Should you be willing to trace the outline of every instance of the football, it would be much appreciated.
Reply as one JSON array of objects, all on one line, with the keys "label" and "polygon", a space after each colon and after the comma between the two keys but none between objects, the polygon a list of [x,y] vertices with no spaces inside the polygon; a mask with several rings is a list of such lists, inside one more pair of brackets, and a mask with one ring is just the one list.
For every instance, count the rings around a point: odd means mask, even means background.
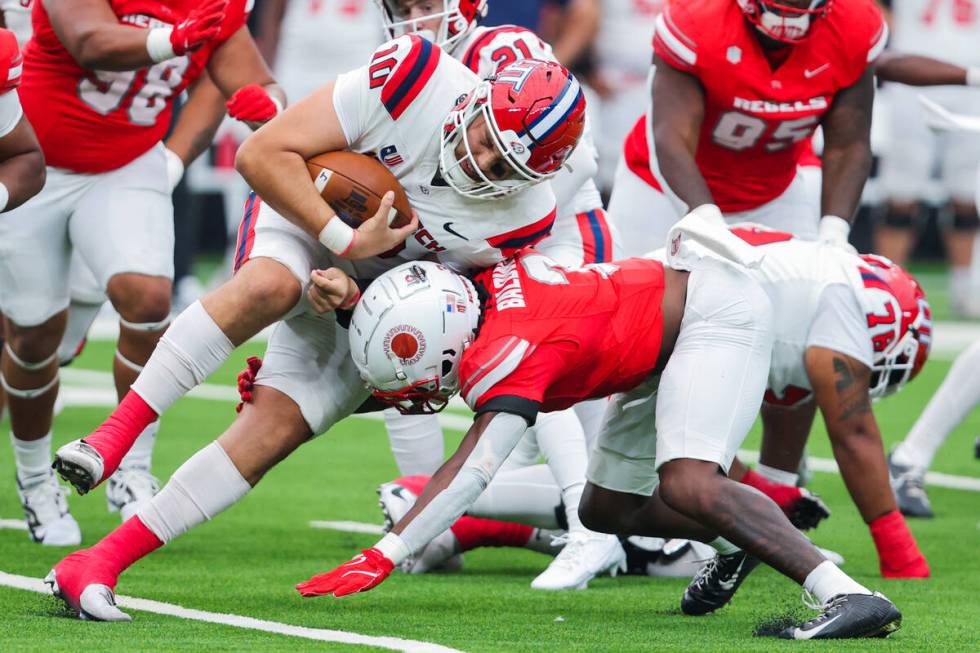
[{"label": "football", "polygon": [[402,227],[410,222],[411,210],[406,193],[395,177],[382,163],[368,155],[344,151],[336,151],[317,155],[307,161],[307,167],[317,189],[323,198],[344,222],[355,229],[363,222],[374,216],[378,209],[383,195],[389,190],[394,191],[395,197],[392,214],[388,221],[390,227]]}]

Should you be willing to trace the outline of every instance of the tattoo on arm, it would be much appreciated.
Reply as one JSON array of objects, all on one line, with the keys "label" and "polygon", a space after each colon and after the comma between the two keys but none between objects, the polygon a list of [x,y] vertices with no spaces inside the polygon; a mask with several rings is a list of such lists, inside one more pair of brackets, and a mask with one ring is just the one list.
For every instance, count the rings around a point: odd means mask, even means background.
[{"label": "tattoo on arm", "polygon": [[871,407],[867,380],[859,366],[843,358],[835,356],[832,361],[835,375],[837,379],[835,383],[835,389],[838,397],[840,408],[839,420],[843,421],[871,412]]}]

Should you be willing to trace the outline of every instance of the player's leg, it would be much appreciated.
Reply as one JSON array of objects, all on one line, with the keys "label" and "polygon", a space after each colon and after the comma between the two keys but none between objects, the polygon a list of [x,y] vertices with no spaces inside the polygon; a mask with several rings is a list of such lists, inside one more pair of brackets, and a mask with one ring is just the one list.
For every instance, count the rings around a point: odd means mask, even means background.
[{"label": "player's leg", "polygon": [[70,364],[83,350],[90,329],[102,307],[108,299],[102,287],[91,270],[82,260],[78,252],[73,252],[70,267],[70,301],[66,328],[58,353],[60,365],[65,366]]},{"label": "player's leg", "polygon": [[246,206],[238,247],[240,268],[231,279],[199,302],[194,303],[174,320],[119,406],[101,426],[83,440],[62,447],[55,458],[60,472],[83,494],[113,473],[138,436],[178,399],[202,382],[220,366],[237,346],[296,307],[302,297],[302,289],[315,262],[326,253],[318,242],[252,198]]},{"label": "player's leg", "polygon": [[393,408],[384,410],[384,420],[393,454],[401,476],[431,475],[444,463],[444,441],[442,429],[436,415],[403,415]]},{"label": "player's leg", "polygon": [[84,188],[86,181],[57,170],[49,170],[47,184],[42,192],[20,207],[4,214],[0,226],[0,303],[5,315],[5,339],[0,366],[0,377],[9,409],[18,491],[32,539],[43,544],[58,545],[78,544],[81,536],[78,526],[69,513],[64,491],[50,470],[52,416],[58,385],[57,349],[65,327],[65,310],[68,305],[67,279],[70,253],[67,226],[71,198]]},{"label": "player's leg", "polygon": [[[950,267],[950,292],[951,308],[958,314],[969,317],[980,317],[980,286],[972,279],[971,269],[974,253],[974,245],[980,224],[975,199],[977,188],[976,168],[980,162],[980,134],[946,134],[942,151],[942,177],[943,183],[951,198],[951,213],[943,233]],[[973,89],[948,89],[964,92],[959,105],[965,112],[977,115],[976,103],[980,101],[980,94]]]},{"label": "player's leg", "polygon": [[761,224],[774,230],[790,233],[802,239],[815,240],[818,236],[819,206],[814,206],[811,184],[807,177],[812,173],[805,172],[802,168],[798,168],[797,173],[789,187],[778,197],[754,209],[735,213],[728,213],[724,216],[729,223],[750,222]]},{"label": "player's leg", "polygon": [[333,315],[321,317],[304,314],[280,323],[271,337],[262,368],[256,380],[252,398],[229,429],[214,442],[195,454],[176,471],[163,489],[139,510],[136,518],[129,520],[93,547],[70,555],[55,566],[49,581],[70,607],[100,619],[111,620],[128,619],[114,605],[111,592],[121,571],[155,549],[235,504],[275,465],[313,435],[327,431],[335,422],[352,413],[368,397],[348,352],[346,332],[338,327]]},{"label": "player's leg", "polygon": [[921,414],[904,440],[898,444],[889,457],[889,469],[892,485],[901,512],[909,516],[922,517],[933,517],[932,509],[924,487],[924,476],[938,450],[951,432],[980,401],[980,340],[957,357],[946,377]]}]

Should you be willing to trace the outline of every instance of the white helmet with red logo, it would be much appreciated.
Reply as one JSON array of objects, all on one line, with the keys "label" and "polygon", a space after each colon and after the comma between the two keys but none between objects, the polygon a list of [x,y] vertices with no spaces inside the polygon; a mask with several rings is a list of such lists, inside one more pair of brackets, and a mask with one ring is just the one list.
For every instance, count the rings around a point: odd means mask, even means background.
[{"label": "white helmet with red logo", "polygon": [[420,261],[403,264],[381,275],[366,290],[354,310],[349,331],[349,340],[352,358],[373,396],[405,413],[431,413],[440,411],[459,389],[459,368],[463,353],[475,337],[481,313],[480,303],[474,286],[469,280],[438,263]]},{"label": "white helmet with red logo", "polygon": [[[579,82],[565,67],[556,62],[527,59],[514,62],[500,69],[495,76],[482,82],[453,109],[443,126],[439,171],[448,184],[458,192],[468,197],[487,199],[511,194],[550,177],[558,172],[577,145],[584,131],[586,101]],[[492,144],[503,156],[501,164],[509,172],[504,179],[491,179],[480,169],[467,134],[472,123],[481,115],[487,126]]]},{"label": "white helmet with red logo", "polygon": [[[385,29],[390,40],[409,33],[417,34],[450,52],[474,30],[487,13],[488,0],[435,0],[430,2],[414,0],[374,0],[380,10]],[[439,4],[443,9],[410,19],[406,13],[406,5],[410,6],[415,4]],[[437,31],[423,28],[423,23],[441,18]]]},{"label": "white helmet with red logo", "polygon": [[919,373],[926,362],[932,343],[932,327],[931,310],[923,290],[909,273],[885,257],[866,254],[860,257],[866,265],[859,267],[863,284],[862,300],[866,313],[867,323],[873,347],[873,359],[870,392],[872,398],[880,398],[896,392]]},{"label": "white helmet with red logo", "polygon": [[736,0],[744,15],[764,35],[774,40],[789,43],[799,43],[807,38],[813,19],[823,17],[830,11],[833,0],[809,0],[796,6],[763,0]]}]

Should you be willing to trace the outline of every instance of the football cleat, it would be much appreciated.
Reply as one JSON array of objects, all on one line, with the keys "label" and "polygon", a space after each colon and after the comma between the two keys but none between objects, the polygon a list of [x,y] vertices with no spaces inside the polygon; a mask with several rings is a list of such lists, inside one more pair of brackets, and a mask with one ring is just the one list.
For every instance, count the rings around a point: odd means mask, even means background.
[{"label": "football cleat", "polygon": [[760,564],[759,560],[744,551],[739,551],[735,553],[723,555],[718,553],[699,570],[687,587],[681,601],[681,609],[684,614],[695,616],[707,614],[716,610],[729,603],[735,592],[752,570]]},{"label": "football cleat", "polygon": [[788,518],[795,527],[801,530],[808,530],[816,527],[824,519],[830,517],[831,511],[819,496],[804,488],[800,488],[801,496],[793,502],[792,506],[786,510]]},{"label": "football cleat", "polygon": [[911,466],[902,465],[894,461],[891,453],[888,457],[888,465],[891,484],[900,512],[904,515],[911,517],[930,518],[935,517],[924,484],[924,470]]},{"label": "football cleat", "polygon": [[48,546],[77,546],[81,541],[80,526],[70,514],[66,498],[67,491],[58,482],[53,472],[49,471],[41,475],[30,477],[23,482],[17,477],[18,494],[24,511],[29,534],[33,541]]},{"label": "football cleat", "polygon": [[104,469],[104,461],[102,455],[94,448],[80,439],[67,443],[57,450],[52,467],[63,479],[71,484],[79,494],[85,494],[101,482]]},{"label": "football cleat", "polygon": [[590,580],[603,573],[608,572],[613,576],[620,572],[625,572],[627,568],[626,554],[618,538],[614,536],[587,531],[566,534],[553,540],[555,546],[565,545],[547,569],[532,581],[530,588],[544,590],[579,590],[586,589]]},{"label": "football cleat", "polygon": [[[462,567],[462,556],[458,550],[458,540],[448,528],[426,545],[421,551],[402,562],[398,567],[403,573],[420,574],[436,570],[443,571],[456,571]],[[398,523],[414,504],[417,498],[415,493],[396,481],[382,484],[378,490],[379,502],[384,518],[384,529],[387,533]]]},{"label": "football cleat", "polygon": [[821,610],[820,614],[798,626],[787,628],[778,635],[784,639],[806,640],[811,639],[833,639],[885,637],[898,630],[901,626],[902,615],[895,605],[882,594],[876,592],[872,594],[842,594],[834,597],[824,605],[813,604],[804,597],[804,602],[808,607]]},{"label": "football cleat", "polygon": [[[96,567],[85,549],[70,555],[57,564],[45,577],[44,582],[49,585],[54,596],[63,600],[68,609],[74,612],[83,620],[104,621],[132,621],[131,617],[116,606],[115,597],[112,587],[104,583],[87,581],[96,578],[99,574],[94,572]],[[115,581],[114,577],[111,582],[114,587]]]},{"label": "football cleat", "polygon": [[130,518],[159,491],[159,481],[151,474],[149,469],[141,467],[119,468],[108,480],[106,495],[109,512],[120,512],[121,521],[125,522]]}]

